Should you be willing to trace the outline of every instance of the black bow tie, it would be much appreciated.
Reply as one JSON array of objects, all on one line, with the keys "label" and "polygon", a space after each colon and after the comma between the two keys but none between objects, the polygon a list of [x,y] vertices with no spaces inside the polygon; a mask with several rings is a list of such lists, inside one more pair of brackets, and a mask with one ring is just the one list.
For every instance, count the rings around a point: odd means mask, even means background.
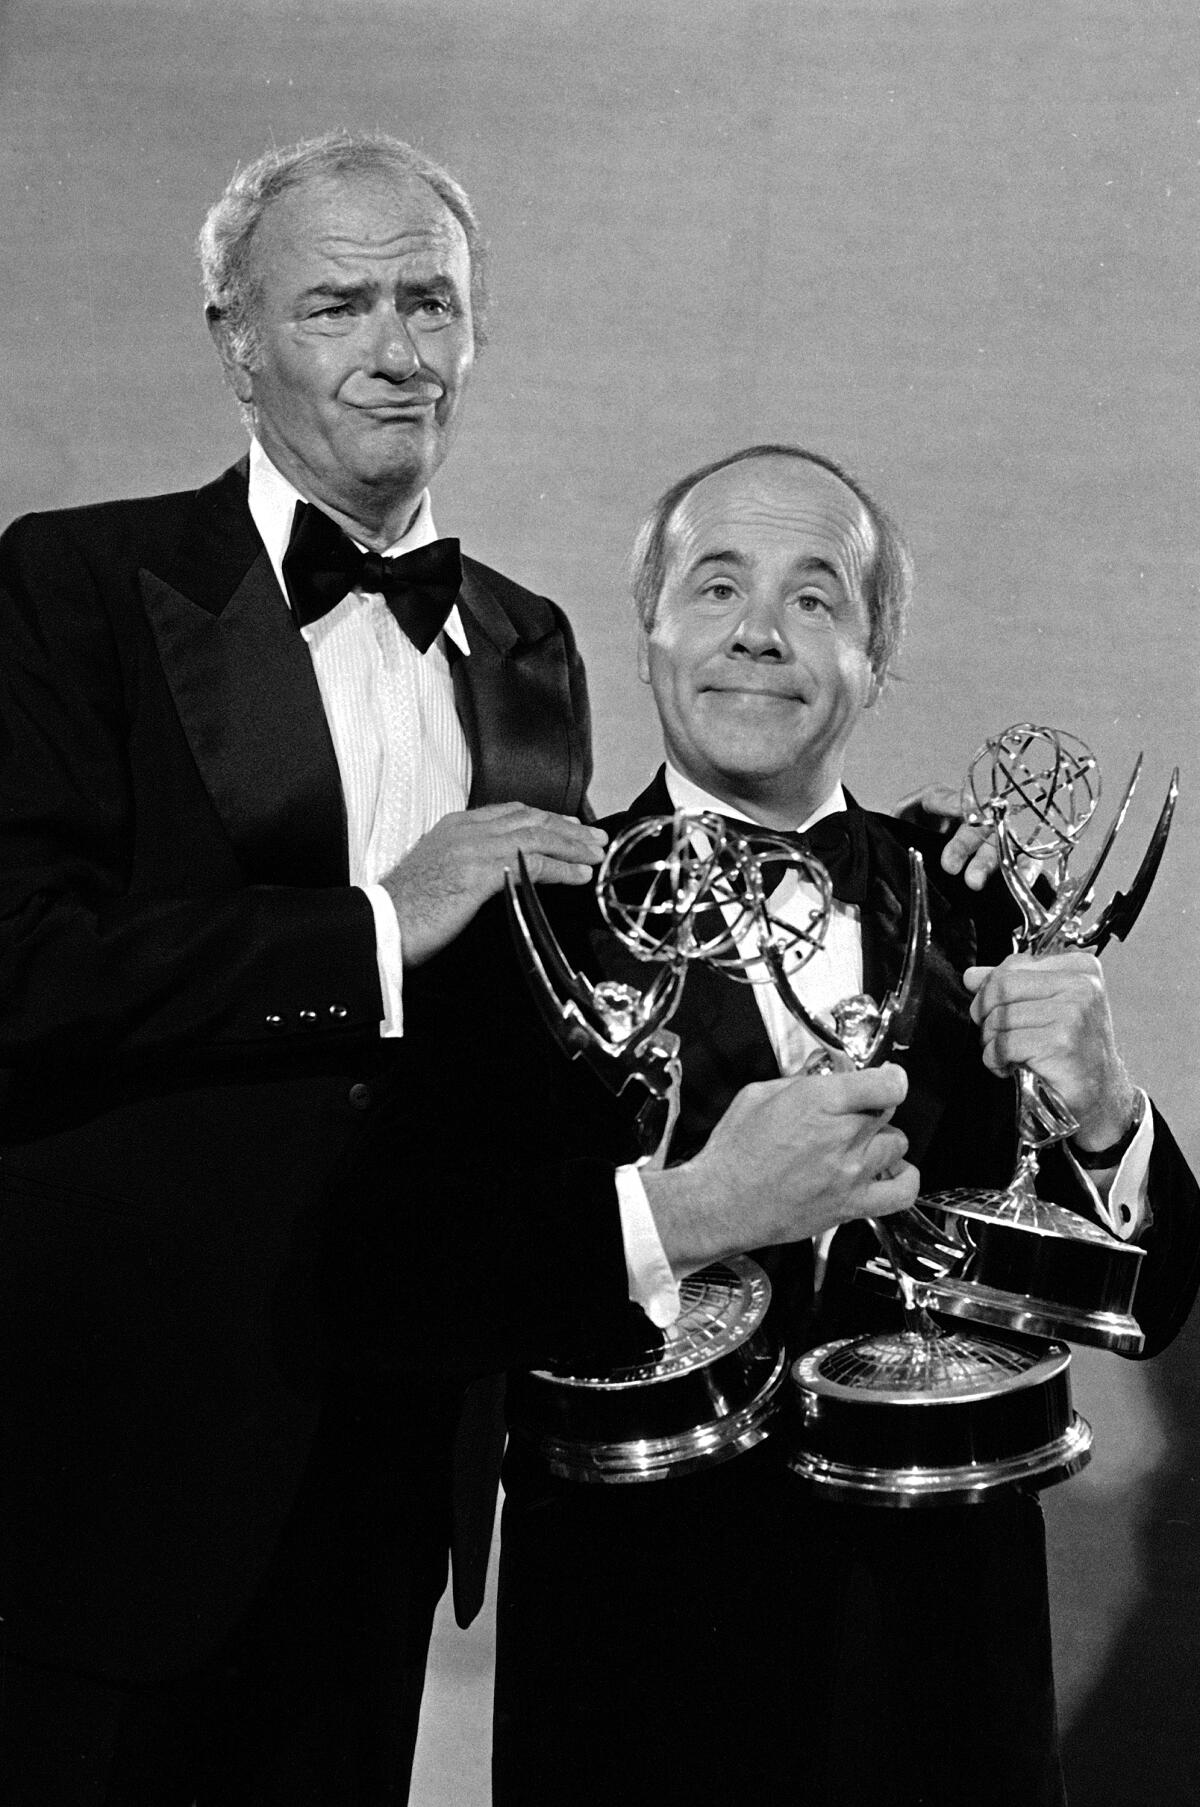
[{"label": "black bow tie", "polygon": [[[861,811],[838,811],[819,820],[809,831],[785,833],[777,836],[819,861],[829,874],[834,898],[843,903],[861,906],[866,900],[868,884],[868,850]],[[768,859],[764,868],[764,882],[771,891],[771,863]],[[733,826],[745,835],[748,830],[748,824],[734,822]]]},{"label": "black bow tie", "polygon": [[304,626],[324,616],[353,589],[382,593],[392,614],[413,644],[424,654],[440,631],[457,599],[462,579],[458,540],[445,538],[392,558],[361,551],[326,513],[303,501],[296,506],[289,544],[283,560],[283,577],[297,626]]}]

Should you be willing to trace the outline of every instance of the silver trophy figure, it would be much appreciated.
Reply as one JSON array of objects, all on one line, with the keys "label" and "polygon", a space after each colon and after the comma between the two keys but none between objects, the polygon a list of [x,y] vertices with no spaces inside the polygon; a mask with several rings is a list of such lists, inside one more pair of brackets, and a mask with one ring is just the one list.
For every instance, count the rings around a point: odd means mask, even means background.
[{"label": "silver trophy figure", "polygon": [[[805,1352],[791,1367],[792,1432],[789,1465],[792,1476],[825,1497],[899,1507],[974,1503],[1017,1480],[1043,1488],[1078,1472],[1090,1457],[1091,1429],[1071,1408],[1068,1349],[1026,1337],[946,1332],[928,1313],[932,1299],[913,1251],[947,1253],[940,1225],[914,1210],[871,1222],[904,1310],[902,1328],[840,1339]],[[773,975],[781,998],[821,1045],[804,1067],[813,1074],[866,1066],[908,1047],[919,1011],[929,927],[924,870],[919,854],[910,851],[909,929],[904,965],[897,988],[879,1005],[862,993],[840,1001],[827,1023],[809,1012],[780,971]]]},{"label": "silver trophy figure", "polygon": [[[637,1078],[659,1109],[641,1114],[647,1160],[663,1160],[678,1094],[677,1039],[666,1026],[690,962],[702,960],[745,982],[770,984],[820,1047],[805,1065],[814,1076],[841,1066],[863,1068],[909,1045],[919,1009],[929,923],[920,855],[911,854],[909,928],[901,978],[881,1004],[862,994],[840,1001],[827,1023],[808,1009],[792,983],[801,966],[822,945],[830,911],[830,884],[823,867],[786,838],[752,828],[745,834],[716,815],[682,814],[635,824],[613,843],[596,883],[602,914],[621,943],[657,973],[647,989],[588,980],[571,968],[559,950],[526,875],[508,889],[520,952],[546,1021],[567,1052],[587,1059],[616,1091]],[[825,1495],[904,1505],[974,1499],[1016,1479],[1048,1484],[1078,1470],[1087,1457],[1091,1431],[1070,1410],[1067,1349],[1019,1337],[948,1335],[931,1319],[909,1243],[941,1252],[945,1239],[935,1221],[907,1213],[874,1225],[906,1311],[903,1330],[810,1350],[791,1370],[795,1433],[790,1469]],[[582,1481],[628,1482],[667,1478],[751,1448],[777,1423],[788,1359],[764,1326],[770,1283],[755,1263],[742,1257],[707,1268],[682,1284],[683,1315],[662,1340],[621,1366],[539,1369],[515,1389],[514,1422],[559,1476]],[[814,902],[797,926],[774,916],[788,871],[806,884]],[[912,1216],[914,1224],[902,1241],[892,1227]]]},{"label": "silver trophy figure", "polygon": [[[600,911],[618,941],[654,974],[646,988],[612,980],[592,981],[569,964],[557,943],[523,864],[518,883],[509,878],[508,895],[517,949],[550,1032],[570,1056],[586,1059],[615,1092],[636,1080],[648,1094],[638,1120],[645,1162],[662,1164],[679,1107],[678,1039],[667,1026],[690,964],[703,961],[739,978],[793,972],[821,946],[829,914],[830,884],[823,868],[785,840],[755,830],[752,843],[720,815],[682,812],[633,824],[612,842],[596,880]],[[661,1334],[647,1324],[644,1345],[617,1360],[540,1369],[524,1376],[510,1389],[510,1414],[515,1431],[535,1443],[553,1472],[566,1479],[620,1484],[666,1479],[734,1456],[761,1441],[781,1405],[787,1358],[766,1323],[771,1284],[759,1264],[742,1255],[707,1267],[681,1281],[680,1318]],[[806,921],[799,928],[772,917],[763,877],[762,859],[798,872],[817,895]]]},{"label": "silver trophy figure", "polygon": [[[910,1264],[925,1278],[929,1300],[954,1315],[1136,1354],[1144,1340],[1131,1309],[1143,1251],[1072,1211],[1039,1199],[1034,1188],[1041,1150],[1073,1133],[1077,1123],[1052,1088],[1025,1069],[1019,1070],[1019,1153],[1014,1179],[1002,1192],[959,1189],[922,1198],[914,1221],[923,1233],[910,1240]],[[1041,955],[1076,948],[1099,952],[1113,936],[1124,939],[1134,924],[1152,885],[1165,847],[1179,787],[1175,771],[1154,832],[1131,887],[1094,913],[1096,883],[1127,814],[1142,766],[1140,756],[1113,822],[1085,874],[1072,877],[1070,862],[1100,799],[1100,776],[1095,759],[1083,743],[1062,731],[1019,723],[985,743],[971,761],[965,793],[969,816],[995,829],[1003,876],[1022,913],[1017,950]],[[931,1224],[941,1230],[939,1247],[925,1233]]]}]

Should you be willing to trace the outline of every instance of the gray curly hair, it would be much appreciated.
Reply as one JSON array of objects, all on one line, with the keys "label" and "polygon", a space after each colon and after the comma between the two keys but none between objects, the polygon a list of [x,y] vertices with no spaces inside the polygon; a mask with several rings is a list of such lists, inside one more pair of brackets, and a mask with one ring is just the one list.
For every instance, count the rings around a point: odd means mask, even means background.
[{"label": "gray curly hair", "polygon": [[464,229],[470,260],[472,317],[477,345],[483,344],[487,305],[486,252],[478,220],[468,194],[449,172],[404,141],[384,133],[334,130],[283,149],[272,149],[236,173],[206,216],[197,244],[208,318],[224,322],[231,354],[237,363],[252,364],[258,351],[256,314],[259,296],[250,255],[255,234],[268,208],[285,193],[318,178],[366,175],[418,177],[429,185]]}]

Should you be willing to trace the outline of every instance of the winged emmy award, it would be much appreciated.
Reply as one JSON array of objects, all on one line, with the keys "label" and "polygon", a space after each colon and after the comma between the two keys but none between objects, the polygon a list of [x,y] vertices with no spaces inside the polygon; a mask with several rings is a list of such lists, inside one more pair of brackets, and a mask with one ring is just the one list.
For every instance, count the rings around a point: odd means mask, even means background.
[{"label": "winged emmy award", "polygon": [[[1069,1110],[1049,1085],[1022,1068],[1019,1073],[1019,1151],[1015,1176],[1004,1190],[955,1189],[924,1197],[900,1233],[907,1236],[907,1264],[924,1278],[926,1298],[944,1313],[1136,1354],[1145,1342],[1132,1310],[1143,1251],[1077,1213],[1039,1198],[1035,1186],[1041,1152],[1078,1127]],[[1097,882],[1129,811],[1143,761],[1140,756],[1110,828],[1082,876],[1071,876],[1070,861],[1100,799],[1100,777],[1095,759],[1081,740],[1060,731],[1022,722],[984,743],[971,762],[964,794],[969,816],[994,828],[1003,876],[1022,913],[1017,949],[1039,955],[1080,948],[1099,954],[1113,937],[1126,938],[1146,901],[1163,855],[1178,794],[1178,770],[1173,774],[1154,831],[1130,888],[1095,909]]]},{"label": "winged emmy award", "polygon": [[[639,1119],[645,1162],[662,1164],[678,1110],[680,1078],[678,1039],[668,1026],[690,964],[704,962],[739,978],[793,971],[821,945],[829,915],[829,882],[823,868],[786,842],[765,834],[748,839],[723,818],[705,811],[638,821],[613,840],[596,881],[600,911],[616,939],[646,967],[647,984],[592,978],[570,965],[554,935],[523,862],[517,879],[509,878],[508,897],[518,953],[547,1027],[568,1055],[586,1060],[614,1092],[636,1083],[647,1094]],[[761,1442],[782,1403],[787,1357],[767,1322],[771,1283],[760,1265],[745,1256],[703,1268],[682,1282],[678,1322],[659,1333],[647,1322],[637,1347],[597,1351],[593,1359],[535,1369],[510,1388],[510,1417],[516,1432],[535,1444],[555,1475],[582,1482],[633,1483],[667,1479],[735,1456]],[[800,929],[772,918],[762,870],[765,857],[799,871],[817,898],[807,923]]]}]

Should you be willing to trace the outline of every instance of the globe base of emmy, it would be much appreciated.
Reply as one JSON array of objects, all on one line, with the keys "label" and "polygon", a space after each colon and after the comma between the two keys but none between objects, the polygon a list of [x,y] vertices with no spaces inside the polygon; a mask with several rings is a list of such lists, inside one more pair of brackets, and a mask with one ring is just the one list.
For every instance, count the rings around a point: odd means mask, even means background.
[{"label": "globe base of emmy", "polygon": [[943,1228],[938,1271],[922,1273],[922,1292],[930,1306],[951,1316],[1135,1355],[1144,1347],[1144,1335],[1131,1311],[1144,1251],[1135,1244],[1123,1242],[1080,1214],[1012,1187],[1003,1192],[961,1188],[921,1197],[917,1207]]},{"label": "globe base of emmy", "polygon": [[682,1282],[679,1320],[631,1359],[537,1369],[511,1382],[509,1413],[513,1433],[534,1446],[553,1474],[568,1481],[631,1484],[668,1480],[732,1459],[764,1440],[782,1403],[788,1360],[765,1321],[772,1291],[766,1273],[748,1257],[733,1257],[692,1274]]},{"label": "globe base of emmy", "polygon": [[1002,1334],[963,1336],[934,1330],[906,1330],[842,1339],[811,1350],[792,1365],[789,1403],[793,1421],[789,1470],[794,1479],[823,1498],[899,1508],[979,1504],[1000,1488],[1021,1484],[1038,1490],[1076,1475],[1090,1458],[1091,1429],[1072,1408],[1069,1379],[1070,1352],[1062,1345]]}]

